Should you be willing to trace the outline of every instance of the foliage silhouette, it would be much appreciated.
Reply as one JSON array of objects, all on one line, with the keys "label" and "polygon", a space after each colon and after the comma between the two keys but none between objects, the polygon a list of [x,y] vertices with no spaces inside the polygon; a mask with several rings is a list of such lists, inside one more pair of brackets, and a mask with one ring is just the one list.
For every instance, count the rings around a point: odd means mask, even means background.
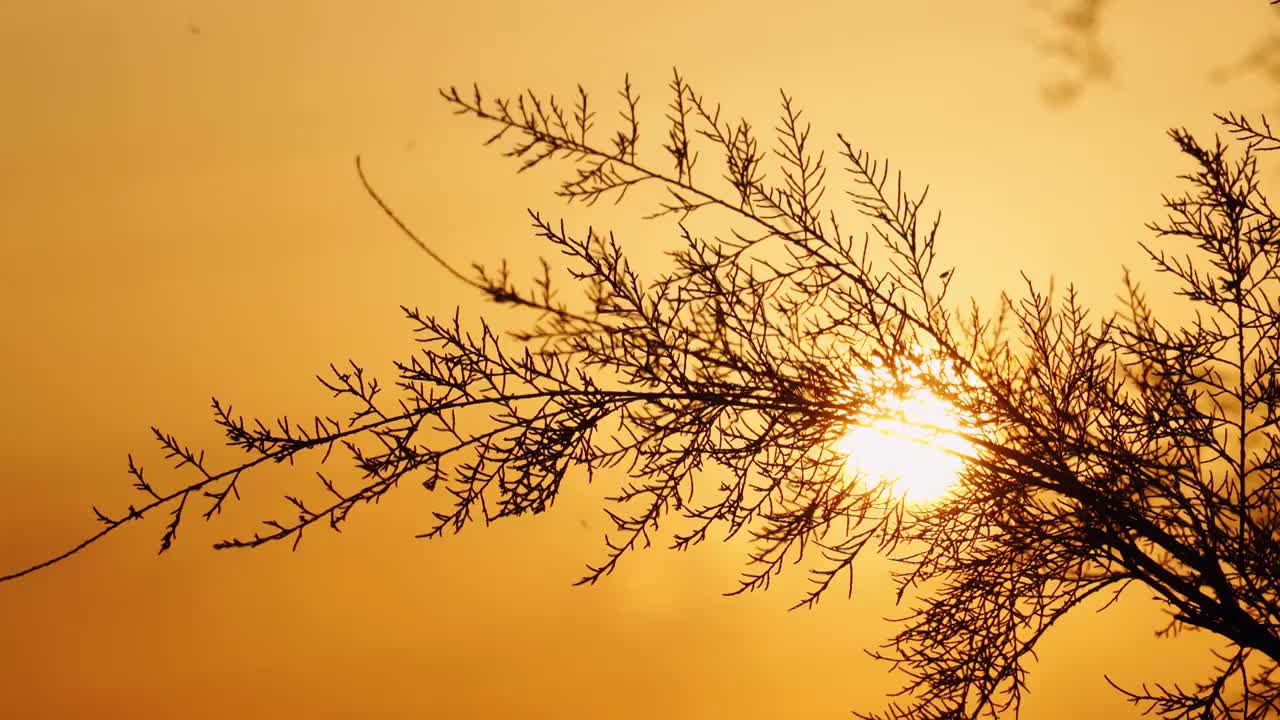
[{"label": "foliage silhouette", "polygon": [[[812,583],[796,605],[812,606],[835,584],[852,581],[854,559],[870,547],[895,559],[899,602],[908,608],[891,641],[873,653],[896,667],[905,683],[892,705],[865,718],[988,717],[1017,709],[1025,690],[1026,662],[1049,627],[1088,598],[1142,586],[1170,615],[1165,635],[1193,628],[1215,633],[1228,648],[1194,688],[1158,684],[1124,690],[1137,705],[1161,717],[1259,718],[1274,715],[1280,698],[1280,411],[1280,221],[1261,191],[1257,156],[1280,146],[1267,121],[1219,115],[1236,148],[1176,130],[1169,134],[1192,166],[1145,249],[1156,269],[1174,278],[1195,315],[1185,326],[1163,320],[1127,273],[1122,311],[1092,314],[1069,288],[1060,296],[1029,281],[990,311],[947,299],[954,271],[935,262],[940,221],[887,163],[837,134],[847,198],[869,230],[852,234],[828,201],[829,165],[792,98],[783,93],[771,153],[749,122],[729,119],[676,73],[671,80],[662,169],[640,154],[639,96],[628,80],[619,92],[621,127],[605,134],[584,88],[568,104],[530,92],[506,99],[450,88],[442,96],[456,112],[496,128],[487,144],[501,144],[522,170],[559,160],[573,168],[557,193],[570,202],[620,201],[640,185],[660,196],[650,217],[673,224],[679,240],[668,271],[648,280],[632,267],[622,240],[529,212],[533,232],[563,256],[567,277],[544,265],[528,285],[517,284],[507,266],[459,271],[435,253],[365,184],[385,213],[442,266],[498,303],[526,308],[531,321],[508,338],[488,325],[406,309],[419,351],[396,365],[395,400],[356,363],[331,367],[320,383],[355,407],[350,416],[247,421],[215,398],[215,421],[248,460],[220,470],[169,434],[153,429],[168,458],[195,474],[189,484],[159,490],[130,457],[128,470],[144,500],[121,515],[94,510],[105,527],[68,552],[1,579],[10,580],[63,560],[123,525],[165,509],[170,515],[159,548],[170,548],[189,511],[209,519],[230,504],[251,469],[314,452],[324,464],[338,445],[355,461],[358,478],[321,475],[313,498],[286,496],[287,518],[267,520],[261,533],[219,541],[218,549],[298,541],[315,525],[339,529],[353,511],[411,479],[444,499],[423,538],[550,508],[572,471],[610,470],[627,478],[605,509],[613,524],[603,557],[579,582],[593,583],[614,570],[625,553],[661,538],[680,550],[713,538],[747,535],[754,547],[736,593],[765,589],[787,563],[805,563]],[[835,445],[847,429],[882,414],[885,398],[924,389],[947,402],[966,420],[957,428],[932,428],[966,440],[959,487],[937,502],[909,506],[888,485],[852,477]],[[704,221],[719,229],[709,240],[695,229]]]}]

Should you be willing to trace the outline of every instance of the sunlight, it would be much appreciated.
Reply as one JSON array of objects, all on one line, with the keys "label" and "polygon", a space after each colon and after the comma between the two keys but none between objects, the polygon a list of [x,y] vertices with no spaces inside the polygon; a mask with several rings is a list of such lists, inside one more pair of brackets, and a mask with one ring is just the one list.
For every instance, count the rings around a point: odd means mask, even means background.
[{"label": "sunlight", "polygon": [[865,477],[870,483],[889,483],[894,493],[910,503],[923,504],[942,499],[955,485],[964,466],[963,456],[973,454],[971,442],[957,435],[968,427],[958,409],[921,385],[903,393],[886,393],[873,412],[850,424],[849,429],[835,445],[837,451],[847,456],[846,466],[850,474]]}]

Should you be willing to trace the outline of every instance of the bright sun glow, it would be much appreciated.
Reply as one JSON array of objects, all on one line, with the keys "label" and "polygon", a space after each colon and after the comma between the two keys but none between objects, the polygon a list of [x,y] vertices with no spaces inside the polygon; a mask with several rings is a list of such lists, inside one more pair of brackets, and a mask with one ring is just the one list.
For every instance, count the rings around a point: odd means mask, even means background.
[{"label": "bright sun glow", "polygon": [[955,407],[921,385],[901,394],[886,393],[875,409],[862,415],[834,447],[847,457],[847,466],[851,474],[861,476],[871,483],[889,483],[895,493],[910,503],[922,504],[941,499],[953,488],[964,466],[963,456],[973,454],[972,444],[958,434],[969,427]]}]

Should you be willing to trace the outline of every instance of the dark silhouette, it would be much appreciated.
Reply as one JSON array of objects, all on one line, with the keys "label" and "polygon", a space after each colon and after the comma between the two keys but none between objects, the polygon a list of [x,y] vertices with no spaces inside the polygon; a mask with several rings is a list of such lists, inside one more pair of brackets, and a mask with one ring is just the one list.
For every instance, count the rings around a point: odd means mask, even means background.
[{"label": "dark silhouette", "polygon": [[[340,527],[352,511],[411,479],[443,500],[424,538],[551,508],[572,469],[627,477],[608,506],[607,551],[579,582],[596,583],[630,550],[660,540],[678,548],[745,533],[755,545],[736,593],[765,588],[786,563],[805,563],[813,584],[796,605],[815,604],[833,584],[852,582],[852,562],[869,547],[896,559],[899,600],[910,609],[878,656],[894,664],[906,683],[893,705],[869,717],[987,717],[1019,707],[1028,658],[1047,629],[1088,598],[1141,586],[1169,611],[1168,634],[1196,628],[1218,634],[1231,648],[1194,688],[1155,685],[1124,690],[1135,703],[1161,717],[1261,718],[1275,714],[1280,688],[1280,347],[1280,220],[1261,192],[1257,156],[1280,146],[1266,121],[1219,116],[1235,147],[1170,131],[1190,167],[1145,248],[1156,269],[1177,279],[1181,298],[1199,310],[1189,325],[1165,321],[1126,274],[1123,310],[1108,316],[1083,308],[1070,288],[1059,295],[1030,281],[989,311],[947,298],[955,270],[934,263],[940,221],[890,164],[838,135],[839,175],[815,147],[797,106],[783,93],[779,123],[765,140],[746,120],[733,120],[674,74],[660,166],[641,154],[637,91],[627,81],[619,92],[621,123],[606,131],[582,87],[569,103],[531,93],[500,99],[450,88],[442,96],[457,113],[489,125],[521,170],[558,160],[572,168],[558,193],[571,202],[620,201],[637,186],[662,193],[650,216],[677,236],[668,273],[645,279],[632,268],[622,239],[530,213],[532,232],[563,256],[522,285],[505,266],[462,272],[431,250],[365,182],[369,193],[410,238],[450,273],[500,303],[525,308],[531,321],[509,338],[484,323],[405,310],[421,347],[399,364],[393,399],[356,363],[332,367],[320,383],[355,409],[344,418],[246,420],[215,399],[215,421],[248,460],[222,470],[160,429],[153,432],[169,458],[195,475],[188,484],[161,490],[130,457],[129,471],[143,499],[122,514],[96,513],[104,529],[67,553],[3,578],[7,581],[64,559],[124,524],[162,510],[169,515],[160,550],[168,549],[190,511],[209,519],[226,507],[257,465],[344,450],[361,470],[355,477],[320,476],[313,496],[285,497],[287,513],[257,534],[221,541],[218,549],[298,542],[312,526]],[[886,398],[923,390],[947,402],[965,422],[931,430],[964,439],[960,484],[938,502],[908,505],[889,485],[850,476],[837,444],[847,430],[884,411]],[[709,239],[696,229],[707,221],[719,230]],[[825,192],[841,180],[848,195]]]}]

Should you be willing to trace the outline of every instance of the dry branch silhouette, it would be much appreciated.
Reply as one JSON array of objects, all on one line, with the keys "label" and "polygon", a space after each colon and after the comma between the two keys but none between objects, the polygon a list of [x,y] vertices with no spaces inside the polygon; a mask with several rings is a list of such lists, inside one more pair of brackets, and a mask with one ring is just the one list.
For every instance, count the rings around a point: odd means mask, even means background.
[{"label": "dry branch silhouette", "polygon": [[[1016,711],[1026,687],[1026,663],[1049,628],[1087,599],[1142,587],[1168,611],[1168,635],[1192,628],[1217,634],[1229,648],[1193,688],[1154,684],[1124,690],[1142,709],[1163,717],[1259,718],[1274,716],[1280,697],[1280,429],[1280,222],[1261,189],[1257,157],[1280,146],[1265,118],[1217,117],[1232,141],[1203,143],[1182,129],[1169,134],[1191,167],[1144,247],[1155,268],[1177,280],[1181,297],[1199,310],[1188,326],[1168,323],[1126,274],[1122,310],[1107,314],[1084,308],[1070,287],[1060,294],[1027,280],[990,310],[947,297],[955,270],[935,262],[940,219],[889,163],[837,134],[835,162],[816,147],[798,105],[784,92],[778,124],[766,135],[707,100],[676,71],[669,85],[665,140],[651,158],[641,146],[639,93],[627,79],[618,93],[618,124],[608,131],[583,87],[566,103],[551,95],[485,96],[478,87],[441,93],[454,112],[494,129],[489,139],[524,170],[557,161],[570,169],[557,194],[570,202],[622,201],[639,185],[662,198],[647,216],[674,234],[668,270],[648,279],[632,268],[624,239],[529,212],[532,233],[561,257],[520,284],[507,266],[459,271],[429,248],[357,172],[380,209],[442,267],[495,302],[522,307],[530,318],[520,331],[504,336],[485,323],[403,309],[419,344],[387,389],[355,362],[332,366],[319,382],[352,408],[346,416],[249,421],[215,399],[215,422],[247,460],[222,470],[160,429],[153,432],[170,460],[194,475],[188,483],[160,490],[130,457],[129,471],[143,500],[123,513],[94,512],[105,527],[69,552],[2,578],[8,581],[65,559],[125,524],[167,511],[160,551],[167,550],[192,511],[208,520],[229,506],[257,466],[315,454],[323,465],[339,450],[356,466],[354,475],[320,474],[313,495],[283,497],[286,512],[255,534],[220,541],[218,549],[298,542],[314,527],[340,528],[354,511],[411,482],[442,498],[423,538],[551,508],[564,484],[603,470],[618,489],[605,508],[612,523],[603,554],[579,582],[592,584],[615,569],[627,552],[660,540],[677,549],[745,534],[754,547],[736,593],[766,588],[786,564],[802,563],[813,581],[796,605],[808,607],[853,575],[853,561],[869,548],[892,557],[904,615],[878,656],[895,666],[904,684],[892,704],[867,718],[978,718]],[[971,419],[959,432],[971,445],[957,491],[930,505],[908,506],[884,486],[850,476],[835,441],[885,396],[920,384]],[[704,219],[719,229],[709,238],[695,230]]]}]

